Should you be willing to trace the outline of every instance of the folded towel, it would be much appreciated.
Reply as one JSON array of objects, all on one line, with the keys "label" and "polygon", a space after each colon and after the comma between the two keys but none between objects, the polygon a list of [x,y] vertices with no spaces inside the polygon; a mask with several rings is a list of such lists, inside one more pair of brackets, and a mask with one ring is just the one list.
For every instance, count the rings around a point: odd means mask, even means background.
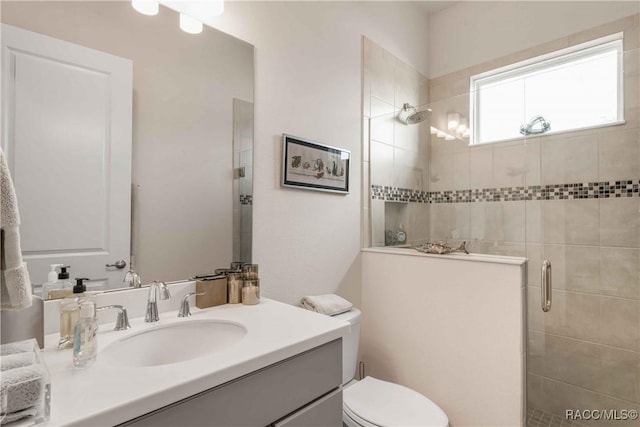
[{"label": "folded towel", "polygon": [[324,294],[326,295],[306,296],[302,298],[301,303],[302,307],[308,310],[331,316],[349,311],[353,306],[350,302],[339,296],[334,294]]},{"label": "folded towel", "polygon": [[33,340],[25,340],[23,341],[18,341],[4,344],[0,345],[0,356],[12,355],[12,354],[28,352],[33,352],[34,348]]},{"label": "folded towel", "polygon": [[5,371],[35,364],[36,362],[36,356],[34,351],[28,351],[30,352],[18,353],[0,356],[0,371]]},{"label": "folded towel", "polygon": [[33,299],[32,296],[32,286],[26,264],[22,263],[19,267],[2,271],[2,276],[0,279],[3,289],[2,295],[2,300],[0,304],[0,308],[5,309],[25,309],[31,307]]},{"label": "folded towel", "polygon": [[32,287],[26,265],[22,260],[19,229],[20,220],[16,195],[9,169],[4,154],[0,148],[0,277],[1,301],[0,308],[18,310],[30,307],[32,303]]},{"label": "folded towel", "polygon": [[38,363],[30,366],[26,366],[2,372],[0,380],[0,396],[6,396],[6,401],[1,401],[1,414],[10,414],[30,408],[38,405],[44,394],[45,381],[44,380],[45,376],[44,367]]},{"label": "folded towel", "polygon": [[5,425],[24,418],[36,416],[38,414],[38,410],[35,406],[22,410],[11,413],[5,414],[0,415],[1,419],[0,420],[0,425]]}]

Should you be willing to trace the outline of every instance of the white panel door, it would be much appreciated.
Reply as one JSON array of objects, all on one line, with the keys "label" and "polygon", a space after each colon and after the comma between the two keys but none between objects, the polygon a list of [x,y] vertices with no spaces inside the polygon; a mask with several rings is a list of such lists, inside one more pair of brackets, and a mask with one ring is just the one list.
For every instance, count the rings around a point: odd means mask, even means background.
[{"label": "white panel door", "polygon": [[3,125],[2,142],[14,180],[22,220],[21,229],[23,254],[34,285],[45,282],[49,264],[60,263],[71,265],[71,277],[86,277],[99,282],[108,282],[110,287],[120,286],[127,268],[121,269],[105,266],[121,259],[129,264],[130,236],[132,100],[132,61],[60,40],[2,24],[2,77]]}]

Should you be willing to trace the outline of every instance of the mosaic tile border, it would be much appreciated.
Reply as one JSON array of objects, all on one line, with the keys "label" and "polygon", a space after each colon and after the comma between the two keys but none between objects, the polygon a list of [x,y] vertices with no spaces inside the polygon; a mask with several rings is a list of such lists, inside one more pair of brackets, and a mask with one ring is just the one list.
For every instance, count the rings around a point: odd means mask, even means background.
[{"label": "mosaic tile border", "polygon": [[624,180],[620,181],[610,181],[566,184],[560,184],[512,187],[438,191],[432,192],[377,185],[371,185],[371,199],[400,202],[433,203],[462,203],[545,200],[563,200],[623,197],[633,197],[640,196],[640,180]]},{"label": "mosaic tile border", "polygon": [[252,195],[242,195],[241,193],[240,198],[240,204],[243,205],[252,205]]}]

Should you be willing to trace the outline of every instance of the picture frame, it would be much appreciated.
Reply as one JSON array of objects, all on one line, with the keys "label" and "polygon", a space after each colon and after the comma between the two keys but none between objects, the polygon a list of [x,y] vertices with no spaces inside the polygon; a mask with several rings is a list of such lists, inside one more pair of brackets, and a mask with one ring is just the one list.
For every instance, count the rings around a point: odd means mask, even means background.
[{"label": "picture frame", "polygon": [[283,187],[347,194],[349,193],[349,179],[351,152],[340,148],[327,145],[306,139],[286,134],[283,134],[282,178],[281,183]]}]

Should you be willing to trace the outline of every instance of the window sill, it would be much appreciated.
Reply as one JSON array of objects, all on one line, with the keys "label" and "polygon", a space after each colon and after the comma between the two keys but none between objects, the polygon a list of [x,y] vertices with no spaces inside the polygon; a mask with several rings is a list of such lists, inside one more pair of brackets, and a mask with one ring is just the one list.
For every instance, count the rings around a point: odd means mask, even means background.
[{"label": "window sill", "polygon": [[486,145],[510,142],[518,142],[541,137],[553,136],[589,130],[595,130],[601,128],[605,128],[624,125],[627,123],[624,119],[617,121],[604,124],[600,124],[589,126],[558,131],[547,132],[540,134],[535,134],[513,138],[508,138],[504,139],[480,142],[474,143],[470,141],[468,145],[471,147],[486,146]]}]

